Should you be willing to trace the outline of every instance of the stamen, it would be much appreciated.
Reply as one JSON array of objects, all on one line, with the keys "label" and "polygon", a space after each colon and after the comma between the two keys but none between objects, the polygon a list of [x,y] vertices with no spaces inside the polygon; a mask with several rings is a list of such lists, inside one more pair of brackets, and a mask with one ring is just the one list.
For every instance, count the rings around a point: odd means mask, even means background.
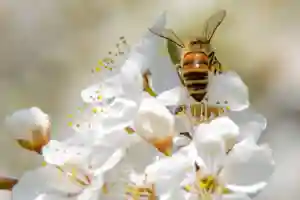
[{"label": "stamen", "polygon": [[148,200],[156,200],[155,192],[153,183],[150,187],[145,186],[127,185],[125,195],[126,193],[127,197],[131,197],[134,200],[139,200],[143,199]]},{"label": "stamen", "polygon": [[71,172],[69,172],[65,170],[60,166],[56,166],[56,168],[69,178],[82,186],[86,186],[90,185],[91,181],[90,177],[88,175],[84,175],[85,180],[80,180],[82,179],[78,178],[77,173],[78,175],[78,170],[74,168],[71,169]]}]

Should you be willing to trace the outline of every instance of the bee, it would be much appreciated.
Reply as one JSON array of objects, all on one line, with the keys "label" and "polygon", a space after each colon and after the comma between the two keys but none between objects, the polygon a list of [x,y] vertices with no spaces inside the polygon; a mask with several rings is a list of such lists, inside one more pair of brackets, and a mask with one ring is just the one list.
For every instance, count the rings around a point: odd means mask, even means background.
[{"label": "bee", "polygon": [[167,39],[168,46],[168,50],[171,57],[172,62],[176,65],[177,72],[182,84],[186,87],[189,94],[196,102],[201,102],[205,97],[207,93],[207,88],[209,81],[209,72],[212,72],[214,74],[222,73],[223,69],[221,64],[216,57],[215,53],[210,43],[213,36],[216,30],[225,18],[226,14],[226,10],[221,10],[210,17],[206,22],[204,26],[204,30],[201,36],[193,39],[184,44],[181,39],[177,36],[173,30],[169,29],[165,29],[160,33],[152,29],[149,29],[152,33],[160,37]]},{"label": "bee", "polygon": [[[220,107],[208,107],[204,104],[207,99],[207,90],[209,82],[209,76],[220,74],[224,71],[222,65],[218,60],[214,50],[211,45],[211,41],[217,29],[223,21],[226,15],[226,10],[220,10],[207,19],[204,25],[203,33],[201,35],[185,43],[178,37],[172,29],[166,29],[159,31],[150,28],[149,31],[158,36],[167,40],[168,51],[171,59],[176,68],[178,76],[182,84],[187,90],[190,97],[195,100],[198,105],[190,105],[190,111],[194,113],[193,116],[205,115],[209,117],[213,114],[216,116],[220,114]],[[186,110],[186,106],[181,106],[177,108],[181,110]],[[204,114],[202,109],[203,105],[206,106],[206,110]]]}]

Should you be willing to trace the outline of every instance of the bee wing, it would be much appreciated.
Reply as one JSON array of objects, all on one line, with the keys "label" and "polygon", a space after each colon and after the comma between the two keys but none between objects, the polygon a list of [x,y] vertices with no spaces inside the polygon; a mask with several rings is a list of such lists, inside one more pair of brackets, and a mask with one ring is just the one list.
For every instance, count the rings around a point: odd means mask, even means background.
[{"label": "bee wing", "polygon": [[149,28],[149,31],[154,34],[162,38],[166,39],[171,42],[178,46],[179,47],[184,48],[184,44],[180,39],[175,33],[172,29],[164,29],[161,31],[156,30],[153,28]]},{"label": "bee wing", "polygon": [[206,22],[204,26],[203,36],[209,41],[210,41],[214,34],[216,30],[222,22],[224,19],[226,15],[226,11],[225,10],[221,10],[211,16]]},{"label": "bee wing", "polygon": [[182,49],[180,48],[174,43],[169,40],[167,42],[167,47],[168,53],[173,64],[175,65],[180,63],[181,59],[181,51]]},{"label": "bee wing", "polygon": [[181,48],[184,48],[184,44],[180,39],[175,33],[173,30],[169,29],[165,29],[162,31],[157,31],[152,28],[148,30],[150,31],[150,32],[158,36],[167,40],[167,46],[168,52],[170,56],[171,60],[173,64],[177,64],[180,63],[181,57]]}]

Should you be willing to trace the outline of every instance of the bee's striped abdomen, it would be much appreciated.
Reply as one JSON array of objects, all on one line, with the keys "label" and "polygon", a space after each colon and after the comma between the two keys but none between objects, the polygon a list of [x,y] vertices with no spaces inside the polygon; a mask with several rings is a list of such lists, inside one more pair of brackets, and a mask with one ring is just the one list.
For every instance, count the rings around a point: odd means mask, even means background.
[{"label": "bee's striped abdomen", "polygon": [[187,53],[186,53],[183,59],[183,63],[181,76],[184,84],[186,87],[189,93],[196,101],[201,102],[204,98],[207,92],[206,91],[208,83],[208,58],[204,53],[194,52],[189,52]]}]

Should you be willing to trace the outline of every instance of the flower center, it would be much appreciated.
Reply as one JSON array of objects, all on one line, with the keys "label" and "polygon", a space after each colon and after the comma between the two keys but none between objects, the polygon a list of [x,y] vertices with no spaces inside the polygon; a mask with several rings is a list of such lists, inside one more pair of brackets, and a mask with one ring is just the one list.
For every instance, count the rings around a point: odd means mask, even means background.
[{"label": "flower center", "polygon": [[216,178],[212,176],[209,176],[205,177],[201,179],[197,180],[197,185],[200,190],[204,192],[202,193],[214,193],[216,190],[218,186],[218,183]]},{"label": "flower center", "polygon": [[214,194],[221,195],[230,193],[230,191],[219,182],[218,177],[211,175],[203,177],[201,177],[197,175],[196,182],[195,180],[194,185],[188,185],[184,186],[184,190],[187,192],[199,195],[200,198],[204,200],[212,200],[212,195]]},{"label": "flower center", "polygon": [[144,186],[128,185],[126,188],[126,196],[133,200],[156,200],[155,192],[154,189],[154,185],[148,186]]}]

